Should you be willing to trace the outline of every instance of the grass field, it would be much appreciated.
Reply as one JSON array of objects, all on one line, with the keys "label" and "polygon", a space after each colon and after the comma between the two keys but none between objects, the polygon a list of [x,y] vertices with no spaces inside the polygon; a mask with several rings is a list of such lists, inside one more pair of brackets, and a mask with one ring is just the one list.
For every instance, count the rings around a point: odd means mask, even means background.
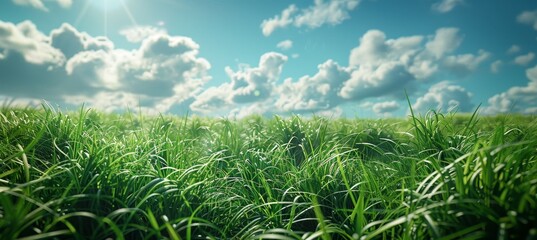
[{"label": "grass field", "polygon": [[38,110],[3,107],[0,111],[0,237],[4,239],[339,239],[537,239],[537,117],[512,115],[492,117],[430,113],[423,116],[412,116],[407,119],[359,120],[291,117],[287,118],[250,117],[242,120],[210,118],[160,116],[152,117],[129,113],[121,114],[107,114],[85,109],[75,112],[63,113],[50,108]]}]

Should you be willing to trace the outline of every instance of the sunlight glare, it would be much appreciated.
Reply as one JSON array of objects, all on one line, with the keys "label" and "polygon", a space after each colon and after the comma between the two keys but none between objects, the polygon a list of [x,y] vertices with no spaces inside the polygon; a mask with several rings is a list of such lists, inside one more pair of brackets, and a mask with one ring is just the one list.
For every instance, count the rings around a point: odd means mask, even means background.
[{"label": "sunlight glare", "polygon": [[104,36],[108,37],[108,15],[111,14],[110,11],[118,9],[122,9],[128,17],[132,25],[137,26],[138,24],[135,18],[127,5],[128,0],[86,0],[86,1],[83,7],[74,24],[77,26],[83,18],[85,18],[88,10],[91,6],[97,8],[98,8],[102,11],[103,19],[104,24],[103,29]]}]

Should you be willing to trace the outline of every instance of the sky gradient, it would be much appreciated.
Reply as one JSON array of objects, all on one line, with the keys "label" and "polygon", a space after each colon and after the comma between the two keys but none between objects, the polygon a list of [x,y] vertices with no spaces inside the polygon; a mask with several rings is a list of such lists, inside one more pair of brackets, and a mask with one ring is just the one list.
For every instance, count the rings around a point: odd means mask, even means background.
[{"label": "sky gradient", "polygon": [[209,116],[242,117],[250,114],[281,115],[297,114],[354,117],[402,117],[408,114],[407,94],[415,110],[423,113],[431,109],[443,111],[473,112],[479,104],[481,114],[516,113],[537,114],[537,1],[520,0],[515,3],[499,0],[307,0],[301,1],[241,0],[201,0],[191,1],[169,0],[7,0],[0,4],[0,102],[16,105],[39,105],[44,100],[63,109],[75,109],[82,105],[104,111],[140,110],[146,113],[192,114]]}]

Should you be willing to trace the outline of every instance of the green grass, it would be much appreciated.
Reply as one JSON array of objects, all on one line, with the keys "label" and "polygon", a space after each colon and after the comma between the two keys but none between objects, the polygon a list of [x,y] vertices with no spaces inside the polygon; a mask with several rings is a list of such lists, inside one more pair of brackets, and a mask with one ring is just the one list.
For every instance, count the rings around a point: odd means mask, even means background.
[{"label": "green grass", "polygon": [[269,119],[255,116],[236,121],[226,119],[164,116],[152,117],[134,114],[106,114],[86,109],[75,112],[63,113],[51,108],[35,109],[21,109],[2,107],[0,114],[0,237],[4,239],[321,239],[537,239],[537,118],[530,116],[507,116],[485,117],[431,112],[423,116],[412,115],[407,119],[361,120],[289,117]]}]

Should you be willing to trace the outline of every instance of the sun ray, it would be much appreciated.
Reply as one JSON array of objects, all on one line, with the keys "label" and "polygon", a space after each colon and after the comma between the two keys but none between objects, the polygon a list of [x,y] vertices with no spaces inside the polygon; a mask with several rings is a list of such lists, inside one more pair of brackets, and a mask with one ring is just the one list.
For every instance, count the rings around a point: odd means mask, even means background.
[{"label": "sun ray", "polygon": [[74,26],[77,27],[80,22],[85,16],[89,8],[91,0],[86,0],[82,9],[80,13],[74,23]]},{"label": "sun ray", "polygon": [[133,25],[138,26],[138,24],[132,13],[128,7],[125,3],[124,0],[119,0],[120,3],[125,12],[128,16],[132,24],[135,24]]}]

